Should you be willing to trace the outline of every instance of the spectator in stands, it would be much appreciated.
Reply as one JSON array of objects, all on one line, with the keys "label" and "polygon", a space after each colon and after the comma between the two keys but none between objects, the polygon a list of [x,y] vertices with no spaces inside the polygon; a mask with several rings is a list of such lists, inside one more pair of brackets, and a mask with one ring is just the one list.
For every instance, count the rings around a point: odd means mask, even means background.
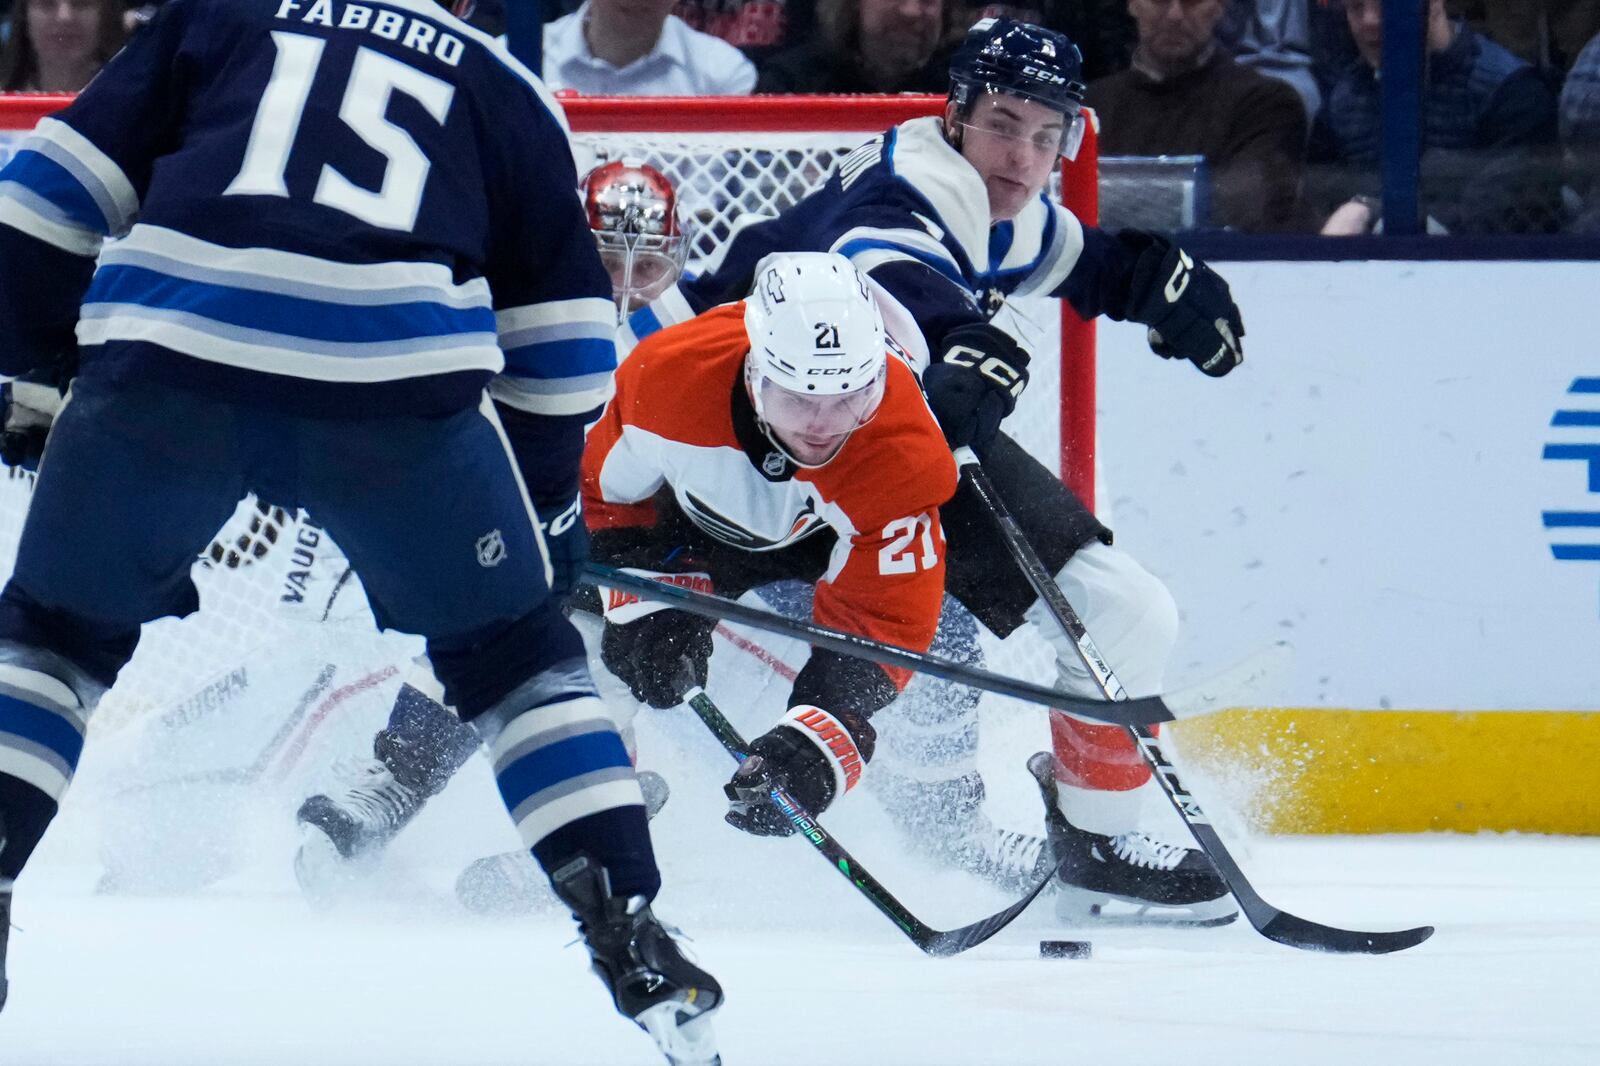
[{"label": "spectator in stands", "polygon": [[675,0],[587,0],[578,10],[544,26],[544,81],[554,90],[567,89],[588,95],[742,95],[750,93],[756,82],[756,68],[740,51],[723,40],[694,30],[669,12]]},{"label": "spectator in stands", "polygon": [[762,93],[946,92],[950,50],[940,48],[945,16],[944,0],[817,0],[818,34],[811,40],[780,52],[763,63],[756,91]]},{"label": "spectator in stands", "polygon": [[1452,14],[1466,18],[1473,27],[1542,71],[1549,71],[1553,79],[1569,69],[1588,40],[1600,30],[1600,0],[1454,0],[1447,5]]},{"label": "spectator in stands", "polygon": [[1216,42],[1215,31],[1224,11],[1224,0],[1126,0],[1138,31],[1131,69],[1091,82],[1086,101],[1100,115],[1100,149],[1103,155],[1203,155],[1207,161],[1212,183],[1213,222],[1231,228],[1249,231],[1283,231],[1297,226],[1300,184],[1304,168],[1308,123],[1300,98],[1290,86],[1236,63]]},{"label": "spectator in stands", "polygon": [[1595,36],[1579,52],[1567,76],[1559,98],[1559,128],[1565,157],[1568,187],[1572,197],[1570,231],[1591,234],[1600,233],[1600,36]]},{"label": "spectator in stands", "polygon": [[124,5],[118,0],[13,0],[0,47],[0,91],[75,92],[83,88],[121,46],[125,37],[123,26]]},{"label": "spectator in stands", "polygon": [[1130,62],[1135,40],[1134,23],[1128,12],[1125,0],[1015,0],[1009,3],[990,3],[983,0],[950,0],[951,16],[947,22],[946,37],[948,43],[959,43],[971,25],[984,17],[1009,17],[1064,33],[1079,47],[1083,62],[1083,77],[1089,81],[1126,69]]},{"label": "spectator in stands", "polygon": [[678,0],[671,12],[683,20],[692,28],[722,39],[739,48],[759,66],[769,57],[788,45],[810,40],[815,32],[815,5],[813,0]]},{"label": "spectator in stands", "polygon": [[1218,40],[1240,64],[1287,83],[1301,96],[1308,125],[1321,109],[1321,91],[1315,76],[1312,46],[1311,7],[1316,0],[1227,0],[1223,17],[1217,28]]},{"label": "spectator in stands", "polygon": [[[1443,0],[1426,0],[1424,45],[1428,56],[1422,98],[1422,201],[1431,227],[1454,233],[1547,232],[1558,228],[1561,219],[1554,97],[1535,69],[1496,43],[1447,16]],[[1359,54],[1331,83],[1322,122],[1313,139],[1313,162],[1328,164],[1310,175],[1314,205],[1338,205],[1322,228],[1328,236],[1370,232],[1376,226],[1381,142],[1379,74],[1382,48],[1382,0],[1344,0],[1346,17]]]}]

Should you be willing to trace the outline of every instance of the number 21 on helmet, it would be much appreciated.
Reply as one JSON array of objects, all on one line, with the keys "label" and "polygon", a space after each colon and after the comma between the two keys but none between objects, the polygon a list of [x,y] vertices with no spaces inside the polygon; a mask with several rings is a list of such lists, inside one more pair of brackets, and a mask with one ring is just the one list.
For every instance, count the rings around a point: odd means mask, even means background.
[{"label": "number 21 on helmet", "polygon": [[869,293],[867,281],[848,260],[835,252],[774,253],[756,265],[753,290],[745,301],[745,324],[750,346],[745,365],[746,386],[759,424],[773,445],[797,466],[815,468],[827,464],[842,450],[851,435],[875,416],[886,385],[888,341],[880,312]]}]

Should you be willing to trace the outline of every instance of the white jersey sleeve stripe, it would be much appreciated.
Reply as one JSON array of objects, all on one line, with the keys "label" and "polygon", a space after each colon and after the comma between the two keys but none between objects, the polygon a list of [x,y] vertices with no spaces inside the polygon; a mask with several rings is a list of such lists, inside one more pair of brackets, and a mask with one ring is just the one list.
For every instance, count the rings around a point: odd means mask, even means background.
[{"label": "white jersey sleeve stripe", "polygon": [[63,167],[77,180],[99,208],[111,235],[124,233],[139,210],[139,198],[123,170],[96,145],[66,123],[52,118],[45,118],[39,122],[33,135],[22,144],[21,151],[34,151]]},{"label": "white jersey sleeve stripe", "polygon": [[856,227],[840,235],[834,242],[831,250],[837,250],[856,241],[862,241],[872,245],[880,245],[899,248],[920,259],[932,257],[949,263],[952,268],[957,268],[956,259],[944,245],[930,233],[920,229],[900,228]]},{"label": "white jersey sleeve stripe", "polygon": [[101,234],[66,218],[54,205],[12,182],[0,183],[0,224],[6,224],[29,236],[68,253],[88,257],[96,255],[103,241]]},{"label": "white jersey sleeve stripe", "polygon": [[296,336],[232,326],[189,313],[135,305],[87,304],[76,331],[80,345],[95,345],[115,341],[145,341],[200,360],[251,370],[329,382],[372,383],[463,371],[499,372],[503,364],[502,354],[491,333],[462,334],[388,342],[319,342]]},{"label": "white jersey sleeve stripe", "polygon": [[617,316],[616,307],[611,301],[595,297],[583,297],[508,308],[496,312],[496,325],[502,336],[525,330],[580,325],[592,326],[596,331],[585,335],[608,338],[614,330]]},{"label": "white jersey sleeve stripe", "polygon": [[[480,277],[456,285],[450,268],[441,264],[416,262],[345,263],[309,255],[264,248],[233,248],[216,244],[163,227],[139,224],[123,239],[105,250],[104,265],[142,262],[141,256],[151,256],[150,266],[160,262],[181,264],[184,278],[294,295],[294,286],[312,286],[321,291],[316,298],[338,302],[365,302],[366,294],[391,290],[427,290],[431,301],[459,307],[489,306],[489,285]],[[338,290],[352,295],[330,295]]]},{"label": "white jersey sleeve stripe", "polygon": [[552,381],[502,374],[491,382],[489,389],[494,398],[508,405],[533,414],[560,416],[585,414],[603,406],[610,398],[614,389],[613,374],[605,373]]},{"label": "white jersey sleeve stripe", "polygon": [[1078,262],[1084,248],[1084,238],[1082,224],[1069,210],[1051,203],[1055,224],[1049,247],[1045,250],[1039,266],[1012,291],[1016,296],[1047,295],[1061,285]]}]

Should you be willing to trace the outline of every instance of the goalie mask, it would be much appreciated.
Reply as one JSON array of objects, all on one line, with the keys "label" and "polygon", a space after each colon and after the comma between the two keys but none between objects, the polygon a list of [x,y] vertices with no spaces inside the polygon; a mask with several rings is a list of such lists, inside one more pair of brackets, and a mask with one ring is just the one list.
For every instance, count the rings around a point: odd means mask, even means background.
[{"label": "goalie mask", "polygon": [[875,415],[884,392],[887,374],[887,339],[881,315],[868,290],[866,279],[840,254],[815,252],[771,254],[756,266],[754,288],[745,303],[745,324],[751,348],[745,362],[746,385],[760,426],[774,446],[798,467],[821,467],[836,456],[853,433]]},{"label": "goalie mask", "polygon": [[612,279],[614,299],[623,315],[647,304],[677,281],[687,260],[688,244],[672,184],[658,169],[642,164],[614,160],[591,171],[583,183],[585,210],[603,262]]}]

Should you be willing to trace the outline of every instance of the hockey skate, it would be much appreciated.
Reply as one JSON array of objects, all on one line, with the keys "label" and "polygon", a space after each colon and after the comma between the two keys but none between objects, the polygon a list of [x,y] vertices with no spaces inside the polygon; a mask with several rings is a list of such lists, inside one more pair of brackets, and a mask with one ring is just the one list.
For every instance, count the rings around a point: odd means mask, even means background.
[{"label": "hockey skate", "polygon": [[351,861],[370,855],[388,843],[420,810],[427,797],[397,780],[383,760],[371,759],[346,765],[344,775],[353,783],[339,795],[319,794],[307,798],[296,813],[301,832],[301,844],[295,859],[296,874],[303,890],[314,897],[324,895],[352,877]]},{"label": "hockey skate", "polygon": [[[455,892],[462,905],[474,913],[485,915],[526,914],[555,908],[557,900],[550,890],[550,882],[526,848],[481,857],[469,864],[456,879]],[[652,771],[640,771],[636,774],[645,802],[647,818],[653,819],[670,797],[670,787],[660,774]]]},{"label": "hockey skate", "polygon": [[572,911],[591,957],[593,970],[610,991],[618,1012],[633,1020],[653,1038],[671,1066],[720,1066],[710,1019],[724,998],[718,981],[688,960],[671,934],[657,921],[644,897],[620,899],[612,895],[607,871],[582,855],[554,871],[551,878],[556,894]]},{"label": "hockey skate", "polygon": [[1201,851],[1159,841],[1140,830],[1109,837],[1073,827],[1063,818],[1054,818],[1050,827],[1057,853],[1061,860],[1055,897],[1056,918],[1067,924],[1216,926],[1232,922],[1239,914],[1236,906],[1214,865]]},{"label": "hockey skate", "polygon": [[1161,842],[1138,830],[1108,837],[1073,826],[1061,810],[1056,784],[1060,763],[1045,752],[1034,758],[1048,758],[1055,773],[1043,768],[1036,776],[1046,796],[1046,830],[1058,861],[1055,909],[1058,920],[1070,926],[1143,925],[1212,926],[1226,924],[1237,918],[1238,910],[1220,873],[1202,851]]}]

